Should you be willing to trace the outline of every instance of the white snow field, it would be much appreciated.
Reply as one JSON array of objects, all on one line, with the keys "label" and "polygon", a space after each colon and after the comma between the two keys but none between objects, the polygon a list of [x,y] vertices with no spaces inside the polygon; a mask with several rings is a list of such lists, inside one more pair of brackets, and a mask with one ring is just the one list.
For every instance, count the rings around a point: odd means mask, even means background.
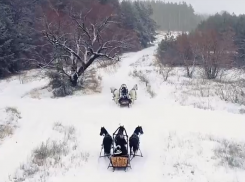
[{"label": "white snow field", "polygon": [[[238,112],[245,107],[235,104],[226,102],[214,96],[201,98],[197,96],[182,92],[178,85],[188,78],[180,76],[171,75],[168,82],[163,82],[161,77],[154,70],[152,64],[156,45],[141,51],[125,54],[117,71],[113,73],[100,70],[102,78],[102,92],[88,95],[82,94],[56,99],[51,98],[47,91],[38,96],[34,94],[27,94],[35,89],[43,87],[48,83],[47,79],[41,77],[41,72],[33,70],[28,73],[24,81],[18,76],[0,82],[0,125],[12,127],[10,132],[0,138],[0,182],[7,182],[11,181],[18,182],[109,182],[161,182],[245,182],[245,115]],[[132,168],[125,171],[106,169],[110,161],[105,158],[99,158],[102,140],[100,134],[100,127],[104,126],[111,135],[118,128],[119,124],[124,125],[130,136],[139,124],[143,127],[144,133],[141,137],[140,147],[144,157],[135,157],[131,162]],[[138,92],[138,98],[132,108],[120,108],[113,102],[110,87],[120,87],[124,82],[130,90],[137,82],[139,88]],[[148,72],[147,76],[155,97],[151,98],[144,83],[140,82],[138,78],[129,75],[134,69]],[[194,103],[202,105],[202,109],[196,108]],[[16,112],[20,113],[20,117],[16,117]],[[0,128],[0,132],[7,132]],[[209,107],[203,107],[208,103]]]}]

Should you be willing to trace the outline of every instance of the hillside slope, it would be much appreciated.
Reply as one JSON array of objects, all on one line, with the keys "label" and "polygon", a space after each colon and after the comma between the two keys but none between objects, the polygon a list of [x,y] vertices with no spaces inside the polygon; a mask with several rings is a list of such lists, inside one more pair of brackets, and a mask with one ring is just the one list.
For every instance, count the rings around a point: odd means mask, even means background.
[{"label": "hillside slope", "polygon": [[[47,96],[41,99],[36,99],[23,95],[35,88],[43,86],[47,83],[46,79],[35,79],[26,83],[20,84],[18,79],[0,82],[0,103],[1,113],[7,107],[17,108],[22,117],[18,120],[18,126],[9,137],[5,137],[0,144],[0,181],[5,182],[10,181],[41,182],[76,182],[85,181],[89,182],[102,181],[110,182],[121,181],[140,181],[144,182],[157,181],[189,182],[193,181],[204,182],[224,182],[241,181],[245,179],[244,166],[244,142],[245,137],[244,130],[245,126],[244,115],[229,113],[225,111],[214,111],[197,109],[190,106],[185,107],[176,102],[172,94],[174,87],[161,82],[159,77],[149,75],[150,84],[157,96],[151,99],[144,84],[128,74],[135,69],[152,69],[151,65],[156,45],[138,52],[125,54],[120,66],[115,74],[101,70],[102,79],[102,92],[98,94],[73,96],[59,99],[52,99]],[[102,125],[112,134],[120,124],[124,125],[129,135],[133,133],[135,127],[139,125],[143,126],[144,133],[141,137],[141,150],[144,157],[132,159],[132,170],[111,172],[107,167],[109,163],[108,159],[98,159],[102,140],[99,134]],[[119,108],[111,99],[110,86],[119,87],[124,83],[131,89],[137,83],[139,87],[138,98],[132,108]],[[51,154],[47,152],[46,156],[33,152],[41,143],[48,141],[57,141],[49,146],[57,149]],[[0,124],[6,120],[0,114]],[[141,61],[143,56],[147,57],[147,61]],[[45,159],[45,164],[39,162]]]}]

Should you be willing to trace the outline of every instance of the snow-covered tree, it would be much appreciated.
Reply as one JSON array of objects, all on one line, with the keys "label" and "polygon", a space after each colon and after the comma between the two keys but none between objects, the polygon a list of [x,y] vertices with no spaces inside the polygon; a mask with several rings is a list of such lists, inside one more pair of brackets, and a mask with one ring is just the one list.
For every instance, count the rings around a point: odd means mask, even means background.
[{"label": "snow-covered tree", "polygon": [[[87,17],[91,11],[91,10],[85,14],[80,13],[76,13],[72,10],[70,10],[69,16],[66,20],[62,19],[62,22],[52,23],[48,21],[48,18],[44,20],[45,26],[45,30],[43,30],[44,35],[47,41],[52,45],[53,55],[52,59],[46,64],[42,67],[47,67],[54,68],[61,74],[66,75],[69,79],[73,86],[77,86],[79,78],[83,76],[84,72],[96,61],[111,61],[116,62],[120,60],[119,56],[122,49],[125,49],[129,47],[127,41],[129,37],[119,36],[116,27],[116,19],[114,15],[109,16],[100,21],[93,23],[87,19]],[[67,26],[72,27],[72,31],[67,31],[66,33],[65,27]],[[104,35],[108,35],[108,30],[110,33],[110,37]],[[112,27],[115,32],[110,32]]]}]

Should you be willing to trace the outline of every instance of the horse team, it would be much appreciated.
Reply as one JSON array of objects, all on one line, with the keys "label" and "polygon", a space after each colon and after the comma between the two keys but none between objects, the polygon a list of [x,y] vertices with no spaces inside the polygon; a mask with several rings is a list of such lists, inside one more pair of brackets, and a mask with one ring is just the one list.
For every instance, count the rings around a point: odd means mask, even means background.
[{"label": "horse team", "polygon": [[[128,156],[128,143],[126,139],[125,140],[125,136],[128,137],[126,132],[126,136],[122,133],[127,131],[125,130],[124,126],[120,126],[118,132],[113,134],[113,139],[112,137],[105,128],[106,127],[101,127],[100,134],[100,136],[104,136],[102,144],[102,149],[104,149],[104,155],[105,157],[114,156]],[[143,130],[142,126],[137,126],[132,134],[129,139],[129,146],[130,156],[134,155],[133,156],[133,157],[138,156],[136,153],[139,151],[140,151],[141,155],[140,155],[142,158],[142,153],[141,153],[139,145],[140,143],[139,135],[144,133]],[[114,137],[115,134],[115,139]],[[111,150],[114,149],[113,151]]]}]

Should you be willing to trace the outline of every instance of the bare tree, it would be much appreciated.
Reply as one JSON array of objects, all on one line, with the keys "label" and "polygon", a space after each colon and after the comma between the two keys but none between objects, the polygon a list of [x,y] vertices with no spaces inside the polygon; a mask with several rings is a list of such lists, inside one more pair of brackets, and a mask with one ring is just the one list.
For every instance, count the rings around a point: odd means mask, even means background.
[{"label": "bare tree", "polygon": [[194,70],[195,72],[195,67],[199,65],[200,63],[198,62],[200,57],[200,47],[198,39],[197,40],[198,34],[197,36],[198,32],[196,31],[194,32],[189,34],[189,42],[192,54],[192,70],[191,68],[190,73],[193,77]]},{"label": "bare tree", "polygon": [[[195,58],[193,54],[193,51],[194,47],[192,47],[191,42],[190,37],[185,33],[182,34],[178,36],[176,41],[176,45],[181,61],[184,65],[184,68],[185,66],[187,72],[187,76],[191,79],[194,71],[195,62]],[[191,68],[192,66],[192,70]]]},{"label": "bare tree", "polygon": [[[84,14],[76,14],[73,12],[68,14],[70,15],[66,20],[63,16],[62,20],[65,25],[61,26],[62,22],[60,20],[57,24],[49,22],[47,19],[44,19],[45,29],[43,32],[45,37],[52,46],[54,51],[53,52],[53,57],[48,64],[45,64],[44,67],[55,68],[58,72],[67,76],[71,82],[73,86],[77,86],[78,80],[83,74],[91,64],[97,60],[102,61],[110,60],[116,62],[120,60],[119,55],[122,49],[129,48],[125,37],[121,38],[115,34],[117,32],[111,32],[111,36],[109,38],[105,38],[106,32],[110,31],[110,27],[116,24],[115,16],[111,15],[105,18],[101,21],[93,23],[87,19],[87,17],[91,11],[91,10]],[[73,27],[68,31],[65,30],[67,26]]]},{"label": "bare tree", "polygon": [[209,79],[213,79],[216,78],[221,69],[227,67],[232,67],[233,57],[236,49],[234,44],[233,39],[234,34],[233,34],[232,30],[228,30],[222,33],[220,33],[214,30],[206,30],[196,34],[196,38],[198,42],[198,47],[201,59],[201,64],[204,69],[206,77]]}]

